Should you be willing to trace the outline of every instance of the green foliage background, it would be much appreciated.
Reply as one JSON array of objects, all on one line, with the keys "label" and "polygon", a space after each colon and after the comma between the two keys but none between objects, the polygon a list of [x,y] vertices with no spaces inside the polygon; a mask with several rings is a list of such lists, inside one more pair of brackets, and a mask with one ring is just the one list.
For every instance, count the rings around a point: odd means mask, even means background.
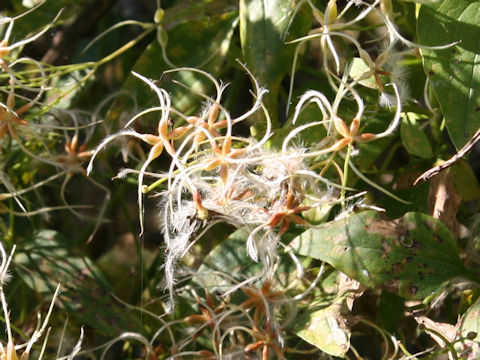
[{"label": "green foliage background", "polygon": [[[266,145],[271,152],[279,149],[286,136],[297,127],[321,120],[322,112],[309,104],[296,119],[294,106],[308,89],[323,93],[332,102],[336,94],[324,65],[334,61],[321,51],[320,38],[298,41],[322,26],[318,21],[336,2],[337,14],[346,9],[346,19],[355,18],[366,6],[389,6],[389,1],[354,2],[273,0],[172,0],[159,3],[104,0],[46,1],[32,12],[15,20],[10,43],[15,43],[43,29],[63,10],[53,26],[40,38],[13,51],[5,59],[20,82],[36,88],[45,79],[44,94],[23,117],[32,126],[19,134],[22,142],[7,136],[1,137],[0,179],[2,183],[0,232],[6,252],[16,245],[10,281],[5,288],[17,344],[27,340],[35,326],[34,312],[45,313],[58,282],[62,289],[49,322],[52,330],[46,351],[59,358],[76,343],[81,326],[86,330],[81,353],[76,358],[127,358],[167,359],[185,350],[184,358],[217,358],[218,347],[212,323],[192,324],[193,315],[242,304],[249,299],[248,290],[223,297],[221,289],[230,285],[221,272],[243,280],[262,273],[262,264],[254,263],[244,247],[249,232],[224,223],[215,224],[192,248],[182,262],[188,270],[180,283],[175,313],[165,315],[166,296],[162,287],[165,253],[156,193],[166,189],[166,179],[146,181],[145,232],[139,237],[137,202],[137,177],[115,178],[121,168],[141,169],[149,148],[132,140],[110,146],[98,156],[91,177],[86,176],[86,159],[66,157],[63,148],[75,139],[91,151],[107,136],[122,130],[129,119],[157,103],[154,93],[131,72],[139,73],[167,91],[176,109],[187,116],[201,113],[206,100],[197,94],[214,95],[213,83],[200,73],[186,71],[164,72],[179,67],[199,68],[228,84],[221,104],[236,116],[252,108],[251,82],[242,63],[268,92],[262,102],[272,118],[273,134]],[[480,128],[479,1],[473,0],[414,1],[392,0],[392,15],[399,32],[413,43],[432,47],[395,45],[395,51],[403,53],[394,66],[403,69],[410,96],[403,102],[400,129],[377,141],[358,143],[349,171],[348,155],[334,159],[344,171],[344,181],[330,164],[321,175],[344,186],[341,202],[301,212],[304,219],[317,226],[309,229],[291,225],[280,240],[286,247],[272,284],[286,299],[273,315],[285,322],[283,346],[277,337],[262,339],[254,325],[269,327],[268,320],[258,320],[253,313],[261,304],[246,310],[252,325],[243,337],[225,339],[246,360],[245,346],[259,339],[276,344],[286,358],[437,358],[443,353],[455,358],[476,359],[480,353],[478,240],[479,183],[478,148],[429,181],[413,185],[419,175],[455,155]],[[380,107],[378,87],[372,74],[355,85],[366,107],[360,133],[381,133],[395,116],[395,107]],[[380,54],[383,45],[366,41],[388,31],[376,17],[367,17],[340,31],[354,34],[373,58]],[[335,43],[339,50],[342,70],[352,63],[351,78],[366,71],[356,47],[340,36]],[[260,110],[234,130],[240,135],[260,139],[265,130],[265,116]],[[328,135],[324,127],[313,127],[298,135],[300,145],[315,147]],[[152,112],[131,126],[140,133],[157,133],[158,114]],[[12,0],[0,4],[1,15],[14,17],[35,4]],[[337,112],[342,119],[352,120],[358,106],[348,95]],[[9,74],[3,70],[0,74],[0,101],[5,105],[11,87]],[[368,191],[363,202],[344,202],[345,188]],[[168,170],[170,158],[162,154],[148,169],[162,173]],[[32,92],[16,87],[16,109],[33,97]],[[298,281],[291,251],[305,270],[305,277]],[[265,358],[260,349],[253,349],[249,358]],[[34,58],[41,66],[31,61],[14,62],[20,57]],[[42,345],[35,345],[32,357],[40,355]],[[171,127],[182,126],[182,119],[175,118]],[[357,285],[346,284],[343,272]],[[272,345],[271,358],[280,357]],[[321,164],[333,159],[319,156]],[[293,300],[308,289],[308,296]],[[434,46],[453,44],[440,50]],[[50,209],[66,205],[69,209]]]}]

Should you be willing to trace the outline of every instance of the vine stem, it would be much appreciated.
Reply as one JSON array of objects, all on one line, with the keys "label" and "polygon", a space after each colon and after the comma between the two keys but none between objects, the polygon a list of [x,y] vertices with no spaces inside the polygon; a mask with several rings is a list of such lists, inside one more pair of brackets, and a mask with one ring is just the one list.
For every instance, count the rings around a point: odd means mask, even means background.
[{"label": "vine stem", "polygon": [[347,148],[347,152],[344,163],[344,171],[343,169],[344,175],[342,181],[342,187],[340,196],[341,204],[343,211],[345,208],[345,197],[346,189],[348,178],[348,174],[350,158],[351,157],[352,145],[353,144],[349,143]]}]

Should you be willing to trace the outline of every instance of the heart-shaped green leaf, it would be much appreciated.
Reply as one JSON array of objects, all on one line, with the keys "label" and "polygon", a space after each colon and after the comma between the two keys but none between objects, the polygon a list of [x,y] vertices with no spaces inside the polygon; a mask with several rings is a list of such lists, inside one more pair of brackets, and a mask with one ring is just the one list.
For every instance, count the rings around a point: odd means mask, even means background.
[{"label": "heart-shaped green leaf", "polygon": [[298,253],[325,261],[352,278],[367,286],[386,289],[407,298],[420,299],[433,295],[443,288],[445,282],[459,276],[474,278],[463,265],[450,232],[443,223],[423,213],[408,213],[396,220],[385,219],[380,213],[373,211],[366,211],[330,223],[320,228],[309,229],[294,239],[291,245]]}]

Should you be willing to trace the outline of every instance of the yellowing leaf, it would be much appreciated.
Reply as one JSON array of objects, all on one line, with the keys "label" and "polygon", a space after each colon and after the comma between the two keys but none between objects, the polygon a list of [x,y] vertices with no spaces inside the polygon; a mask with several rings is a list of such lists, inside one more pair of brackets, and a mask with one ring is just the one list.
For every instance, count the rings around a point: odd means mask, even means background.
[{"label": "yellowing leaf", "polygon": [[349,75],[355,80],[356,80],[362,85],[366,87],[374,89],[378,89],[378,86],[370,68],[367,65],[361,58],[355,57],[352,62]]},{"label": "yellowing leaf", "polygon": [[342,306],[341,303],[334,303],[328,307],[306,314],[299,320],[300,328],[296,333],[300,338],[317,347],[326,353],[333,356],[344,357],[349,350],[350,340],[350,331],[346,323],[346,320],[341,311]]}]

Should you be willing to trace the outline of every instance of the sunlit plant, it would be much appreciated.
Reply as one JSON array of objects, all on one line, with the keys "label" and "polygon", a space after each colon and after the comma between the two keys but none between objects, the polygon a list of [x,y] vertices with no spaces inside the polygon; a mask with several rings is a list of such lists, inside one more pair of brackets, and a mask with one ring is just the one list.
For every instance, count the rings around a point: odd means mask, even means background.
[{"label": "sunlit plant", "polygon": [[[65,7],[45,1],[27,10],[15,3],[13,12],[0,16],[0,180],[4,188],[0,193],[0,229],[10,256],[1,248],[0,291],[7,337],[0,347],[1,358],[47,357],[48,323],[59,324],[52,307],[56,301],[75,318],[74,325],[91,327],[72,348],[68,360],[77,356],[164,359],[184,358],[225,359],[367,358],[404,359],[445,354],[453,360],[478,356],[478,279],[475,226],[468,236],[468,218],[477,211],[480,187],[470,164],[462,160],[479,139],[474,97],[479,93],[474,35],[477,2],[362,0],[337,1],[287,0],[223,2],[203,0],[186,4],[180,1],[152,6],[152,21],[126,20],[101,23],[93,40],[77,42],[66,66],[30,57],[34,44],[51,53],[65,35],[77,33],[83,1]],[[18,263],[18,291],[31,291],[47,305],[46,317],[20,341],[21,332],[13,324],[4,287],[10,262]],[[42,11],[52,14],[47,24],[25,35],[22,22]],[[56,280],[66,284],[64,293],[57,291],[49,304],[44,298]],[[470,111],[461,118],[452,109],[462,101]],[[468,35],[444,33],[453,24]],[[128,265],[129,276],[114,267],[121,262]],[[31,309],[29,300],[12,308]],[[456,155],[445,143],[447,137],[458,151]],[[362,337],[369,337],[369,349],[362,348]],[[419,333],[428,334],[428,340],[420,345]],[[102,16],[100,6],[88,16]],[[58,350],[69,329],[65,327]],[[88,245],[92,256],[82,254]]]}]

